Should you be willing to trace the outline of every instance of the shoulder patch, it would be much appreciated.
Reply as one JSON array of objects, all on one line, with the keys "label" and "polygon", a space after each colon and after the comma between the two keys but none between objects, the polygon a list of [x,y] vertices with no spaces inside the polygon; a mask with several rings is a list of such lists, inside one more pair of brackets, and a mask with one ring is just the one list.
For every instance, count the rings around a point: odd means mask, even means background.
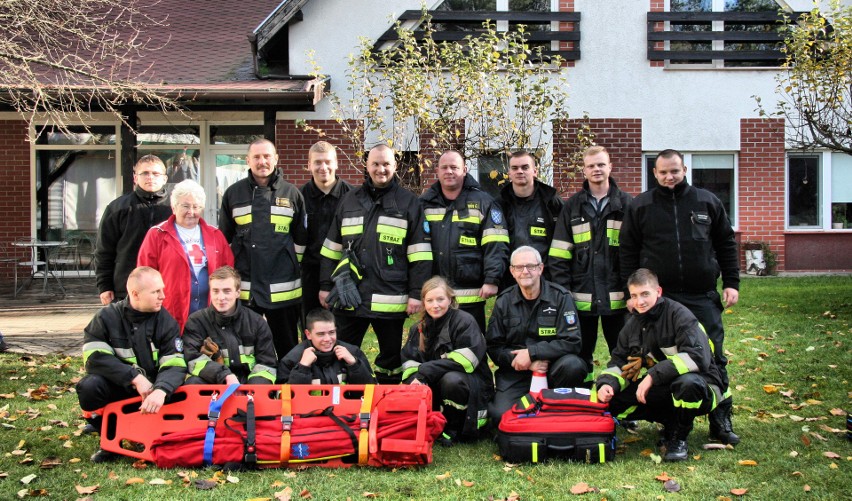
[{"label": "shoulder patch", "polygon": [[174,345],[177,352],[182,353],[183,351],[183,342],[181,337],[176,337],[175,340]]},{"label": "shoulder patch", "polygon": [[490,216],[493,223],[493,224],[498,225],[502,224],[503,220],[503,216],[502,213],[499,208],[492,208],[490,212]]},{"label": "shoulder patch", "polygon": [[427,234],[429,234],[431,230],[428,221],[425,221],[424,219],[423,226],[424,232]]},{"label": "shoulder patch", "polygon": [[575,314],[572,310],[571,312],[565,312],[564,314],[566,321],[566,322],[569,326],[573,326],[575,325],[577,320]]}]

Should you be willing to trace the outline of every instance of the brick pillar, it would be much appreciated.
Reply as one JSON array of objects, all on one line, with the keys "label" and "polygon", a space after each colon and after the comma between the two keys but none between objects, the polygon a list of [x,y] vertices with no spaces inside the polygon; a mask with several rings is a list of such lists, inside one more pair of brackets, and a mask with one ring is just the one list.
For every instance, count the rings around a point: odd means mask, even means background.
[{"label": "brick pillar", "polygon": [[581,188],[583,180],[580,164],[572,165],[572,156],[582,150],[577,141],[577,134],[580,126],[587,124],[594,136],[595,144],[606,147],[609,153],[613,167],[612,175],[622,191],[635,195],[641,192],[641,179],[643,166],[642,147],[642,120],[631,118],[599,118],[586,120],[580,119],[572,119],[560,124],[554,124],[554,185],[563,197],[568,197]]},{"label": "brick pillar", "polygon": [[[30,161],[30,144],[28,140],[28,124],[22,120],[0,120],[0,145],[3,153],[0,157],[0,183],[4,188],[4,193],[0,200],[0,211],[3,215],[3,222],[0,226],[0,245],[7,249],[15,239],[32,236],[32,230],[30,223],[33,208],[31,204],[32,196],[30,189],[31,166]],[[0,269],[0,279],[11,281],[13,274],[12,264],[1,264]]]},{"label": "brick pillar", "polygon": [[[650,12],[665,12],[665,0],[650,0]],[[657,60],[655,61],[649,61],[651,67],[664,67],[666,62]],[[664,31],[664,22],[658,22],[654,24],[654,31],[659,32]],[[660,41],[654,43],[654,50],[663,50],[665,46],[664,42]]]},{"label": "brick pillar", "polygon": [[[785,139],[784,120],[777,119],[745,118],[740,120],[739,189],[739,222],[740,242],[755,241],[765,241],[777,256],[777,270],[782,272],[785,268],[784,225],[785,195]],[[741,269],[745,270],[744,254],[741,250]]]},{"label": "brick pillar", "polygon": [[[559,0],[559,12],[575,12],[574,0]],[[559,31],[575,31],[576,27],[574,23],[566,22],[559,22]],[[575,43],[573,42],[568,42],[562,41],[558,43],[559,47],[559,50],[573,50]],[[564,61],[563,67],[574,67],[576,62],[574,61]]]},{"label": "brick pillar", "polygon": [[309,120],[305,122],[311,129],[306,130],[294,120],[277,120],[275,141],[279,155],[279,165],[282,169],[286,180],[299,187],[310,180],[311,176],[307,169],[308,161],[308,150],[316,142],[322,140],[327,141],[337,147],[338,161],[338,177],[358,186],[363,182],[363,165],[361,161],[356,155],[356,147],[346,134],[343,125],[334,120]]}]

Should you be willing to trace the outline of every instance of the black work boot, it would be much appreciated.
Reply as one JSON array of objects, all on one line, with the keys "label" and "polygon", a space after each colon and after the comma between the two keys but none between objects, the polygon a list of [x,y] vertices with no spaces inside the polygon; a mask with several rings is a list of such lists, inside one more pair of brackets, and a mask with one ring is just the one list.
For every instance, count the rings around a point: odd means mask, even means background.
[{"label": "black work boot", "polygon": [[732,414],[732,399],[728,398],[721,402],[709,415],[710,427],[709,431],[710,437],[726,444],[737,445],[740,441],[740,437],[733,431],[731,418]]},{"label": "black work boot", "polygon": [[102,449],[98,449],[90,458],[93,463],[102,463],[116,460],[120,455],[113,452],[107,451]]},{"label": "black work boot", "polygon": [[685,413],[681,410],[677,419],[677,423],[671,433],[670,438],[666,443],[666,451],[663,459],[668,462],[685,461],[688,457],[688,449],[687,438],[693,427],[694,416]]}]

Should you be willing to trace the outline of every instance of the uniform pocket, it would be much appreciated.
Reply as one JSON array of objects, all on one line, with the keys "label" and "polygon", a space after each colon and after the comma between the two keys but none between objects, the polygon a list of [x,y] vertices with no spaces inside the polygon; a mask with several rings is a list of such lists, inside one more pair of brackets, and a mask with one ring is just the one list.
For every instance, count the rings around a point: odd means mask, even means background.
[{"label": "uniform pocket", "polygon": [[699,241],[705,241],[709,240],[712,221],[711,217],[707,212],[699,211],[693,211],[690,216],[692,224],[692,239]]}]

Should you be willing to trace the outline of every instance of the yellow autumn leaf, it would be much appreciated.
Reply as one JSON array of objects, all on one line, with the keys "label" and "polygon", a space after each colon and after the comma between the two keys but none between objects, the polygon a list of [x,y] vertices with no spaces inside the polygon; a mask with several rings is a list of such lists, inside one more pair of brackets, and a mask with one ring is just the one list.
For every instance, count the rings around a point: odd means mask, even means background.
[{"label": "yellow autumn leaf", "polygon": [[757,461],[753,460],[742,460],[738,461],[738,464],[742,466],[756,466],[758,465]]}]

